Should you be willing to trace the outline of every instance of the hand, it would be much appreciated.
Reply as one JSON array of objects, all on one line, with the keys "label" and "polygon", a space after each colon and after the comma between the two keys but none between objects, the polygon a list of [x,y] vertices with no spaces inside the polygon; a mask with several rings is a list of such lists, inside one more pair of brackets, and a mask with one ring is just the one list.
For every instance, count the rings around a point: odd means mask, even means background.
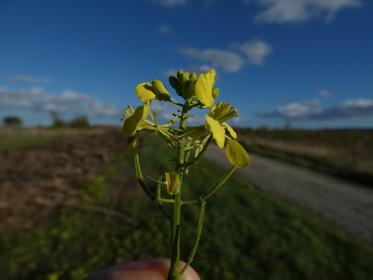
[{"label": "hand", "polygon": [[[153,259],[155,260],[139,261],[133,262],[115,266],[108,268],[103,271],[97,273],[88,277],[88,280],[166,280],[167,278],[170,266],[170,260],[166,259]],[[194,269],[189,266],[183,274],[180,280],[200,280],[199,276]],[[180,269],[184,268],[185,263],[181,261],[180,265]]]}]

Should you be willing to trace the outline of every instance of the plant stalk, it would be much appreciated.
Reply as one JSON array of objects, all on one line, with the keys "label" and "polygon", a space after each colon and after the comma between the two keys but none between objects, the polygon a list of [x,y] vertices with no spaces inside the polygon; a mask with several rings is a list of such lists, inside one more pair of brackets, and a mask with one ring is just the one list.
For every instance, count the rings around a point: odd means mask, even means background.
[{"label": "plant stalk", "polygon": [[[173,210],[172,233],[172,243],[171,264],[169,273],[168,280],[179,280],[180,278],[179,268],[180,258],[180,245],[181,223],[181,218],[182,194],[182,190],[184,170],[182,167],[184,165],[185,157],[185,146],[182,138],[178,144],[178,157],[177,166],[176,170],[179,172],[180,180],[180,184],[178,192],[175,195],[175,201]],[[187,103],[185,103],[180,116],[179,129],[184,130],[186,126],[186,116],[189,108]]]}]

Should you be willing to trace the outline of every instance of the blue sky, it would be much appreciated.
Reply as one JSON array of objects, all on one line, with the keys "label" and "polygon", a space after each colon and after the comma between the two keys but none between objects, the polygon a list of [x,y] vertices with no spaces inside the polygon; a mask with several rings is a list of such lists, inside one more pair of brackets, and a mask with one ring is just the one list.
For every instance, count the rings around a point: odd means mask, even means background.
[{"label": "blue sky", "polygon": [[54,110],[67,119],[79,114],[86,114],[96,123],[120,124],[121,110],[128,104],[138,105],[134,90],[137,83],[159,78],[167,82],[167,75],[179,69],[202,71],[214,66],[218,73],[217,85],[221,91],[221,100],[228,101],[237,106],[241,114],[235,125],[244,126],[282,126],[286,124],[307,128],[330,127],[373,127],[373,3],[367,0],[151,0],[125,1],[38,1],[0,0],[0,116],[15,114],[22,116],[27,125],[50,123],[48,111]]}]

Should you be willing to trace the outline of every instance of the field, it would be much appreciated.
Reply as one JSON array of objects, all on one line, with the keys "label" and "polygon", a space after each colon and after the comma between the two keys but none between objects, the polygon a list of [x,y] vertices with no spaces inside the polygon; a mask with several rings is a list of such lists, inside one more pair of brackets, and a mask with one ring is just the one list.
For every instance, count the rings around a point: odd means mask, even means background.
[{"label": "field", "polygon": [[[0,142],[0,269],[2,279],[81,279],[86,275],[111,265],[134,260],[168,256],[170,239],[168,234],[169,224],[150,202],[135,181],[132,162],[133,154],[119,130],[114,128],[67,132],[57,130],[48,130],[48,136],[32,138],[27,136],[32,130],[25,130],[8,134],[12,141]],[[193,266],[200,274],[202,279],[369,279],[373,274],[373,251],[370,245],[354,240],[320,220],[297,208],[259,191],[236,174],[207,206],[206,222],[200,248]],[[202,161],[187,179],[184,192],[188,196],[199,194],[215,182],[223,170],[212,162]],[[166,148],[158,139],[149,138],[140,149],[146,173],[155,178],[160,170],[170,165]],[[182,227],[183,255],[185,260],[195,229],[198,209],[185,207]]]},{"label": "field", "polygon": [[348,180],[370,186],[373,186],[373,130],[319,130],[315,131],[309,130],[280,130],[260,129],[252,130],[246,129],[241,132],[243,134],[241,140],[245,142],[247,149],[252,152],[284,161],[339,177]]}]

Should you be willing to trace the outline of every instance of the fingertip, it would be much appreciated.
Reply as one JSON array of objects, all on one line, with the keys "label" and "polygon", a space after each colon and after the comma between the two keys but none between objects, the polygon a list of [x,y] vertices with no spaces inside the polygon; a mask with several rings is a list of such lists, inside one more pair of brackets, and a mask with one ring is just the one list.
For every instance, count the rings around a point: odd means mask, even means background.
[{"label": "fingertip", "polygon": [[[170,259],[153,259],[155,260],[139,261],[133,262],[125,264],[114,266],[101,272],[97,273],[93,275],[88,278],[90,280],[165,280],[167,279],[170,266]],[[181,280],[201,280],[197,273],[192,267],[188,266],[181,278]],[[181,261],[179,268],[181,270],[185,267],[185,262]]]}]

